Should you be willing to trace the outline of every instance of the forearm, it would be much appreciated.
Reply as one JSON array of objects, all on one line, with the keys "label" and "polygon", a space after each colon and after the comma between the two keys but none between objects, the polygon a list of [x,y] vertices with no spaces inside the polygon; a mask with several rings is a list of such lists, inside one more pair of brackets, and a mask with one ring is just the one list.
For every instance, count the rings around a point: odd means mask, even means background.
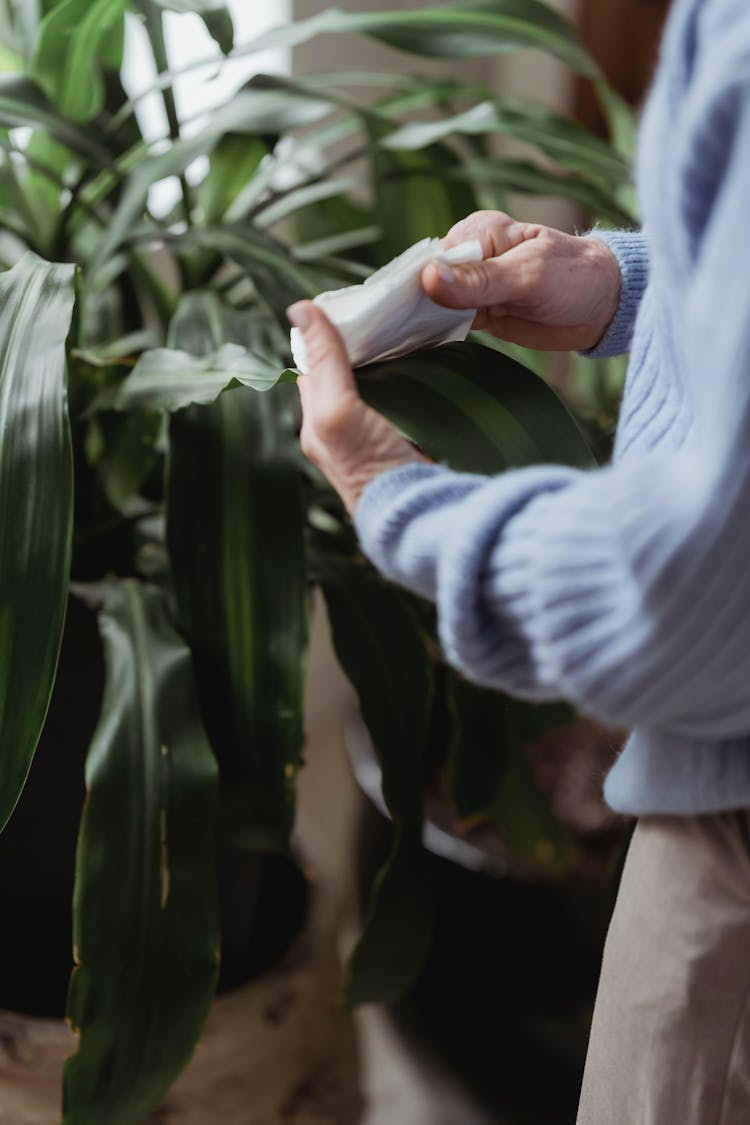
[{"label": "forearm", "polygon": [[[744,685],[750,670],[750,587],[732,571],[737,526],[730,513],[720,528],[709,528],[715,502],[706,489],[714,473],[687,451],[683,454],[656,453],[638,463],[585,472],[552,466],[513,471],[496,478],[469,477],[435,466],[412,466],[390,472],[367,487],[355,515],[363,549],[387,576],[436,601],[441,642],[449,662],[477,681],[531,699],[564,698],[617,726],[650,725],[694,737],[730,737],[750,727],[750,702]],[[735,499],[750,493],[750,457],[735,465]],[[719,637],[712,627],[730,594],[733,610]]]}]

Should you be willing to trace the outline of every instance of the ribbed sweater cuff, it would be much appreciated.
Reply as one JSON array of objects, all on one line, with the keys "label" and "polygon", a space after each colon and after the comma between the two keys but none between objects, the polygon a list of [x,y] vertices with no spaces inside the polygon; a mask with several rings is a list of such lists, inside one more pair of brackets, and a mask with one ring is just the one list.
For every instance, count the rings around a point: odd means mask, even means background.
[{"label": "ribbed sweater cuff", "polygon": [[[450,508],[487,482],[487,477],[456,473],[442,466],[418,462],[411,462],[381,474],[367,485],[360,496],[354,515],[354,522],[362,550],[384,576],[433,601],[437,593],[435,544],[445,535],[446,520],[450,520]],[[419,522],[418,535],[408,536],[417,518]],[[428,503],[425,494],[426,487],[430,493]]]},{"label": "ribbed sweater cuff", "polygon": [[596,239],[606,244],[612,251],[619,265],[621,276],[621,289],[618,307],[614,317],[602,338],[596,345],[580,354],[592,358],[605,358],[623,354],[629,350],[638,309],[648,282],[649,266],[648,246],[644,234],[639,231],[614,231],[595,228],[584,236]]}]

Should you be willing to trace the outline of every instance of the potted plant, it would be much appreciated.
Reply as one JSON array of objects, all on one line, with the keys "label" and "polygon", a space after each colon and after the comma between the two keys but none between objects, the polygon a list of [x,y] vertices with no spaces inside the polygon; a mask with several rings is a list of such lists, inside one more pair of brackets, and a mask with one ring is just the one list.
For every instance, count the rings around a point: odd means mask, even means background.
[{"label": "potted plant", "polygon": [[[414,980],[429,950],[434,912],[422,838],[425,775],[436,706],[450,714],[448,786],[460,819],[495,817],[510,784],[537,829],[506,841],[543,867],[564,867],[572,845],[524,764],[530,736],[560,723],[560,713],[487,697],[442,669],[429,610],[381,580],[359,555],[352,531],[334,494],[297,451],[298,413],[283,309],[293,300],[360,279],[419,237],[436,234],[479,205],[501,205],[513,191],[565,196],[606,221],[632,221],[626,152],[536,104],[510,102],[471,82],[391,75],[365,76],[383,95],[365,104],[351,92],[362,75],[257,76],[190,133],[178,119],[166,59],[161,10],[198,11],[225,53],[243,54],[320,34],[359,32],[413,53],[460,59],[531,47],[550,52],[596,83],[621,139],[628,118],[567,23],[544,3],[503,0],[363,15],[332,9],[235,48],[228,13],[213,0],[67,0],[31,7],[6,0],[1,21],[4,74],[0,75],[0,297],[0,826],[9,821],[27,776],[52,695],[69,590],[95,605],[106,663],[102,694],[85,766],[86,797],[78,841],[74,898],[75,959],[67,1010],[80,1041],[64,1072],[64,1123],[137,1122],[154,1108],[191,1055],[212,1001],[218,972],[216,832],[236,849],[290,856],[295,781],[302,753],[302,698],[310,588],[319,583],[326,597],[338,656],[356,690],[379,760],[395,838],[350,967],[348,1001],[393,1000]],[[461,469],[494,472],[543,459],[591,465],[592,451],[570,411],[544,381],[518,363],[518,351],[478,338],[361,371],[361,392],[427,452]],[[150,36],[171,135],[148,145],[120,79],[125,8],[139,14]],[[182,195],[172,214],[155,216],[148,205],[151,186],[178,176]],[[496,133],[523,140],[538,159],[504,159],[492,154]],[[503,754],[488,753],[487,731],[502,711]],[[189,175],[198,156],[208,160],[199,183]],[[413,116],[437,107],[438,121]]]}]

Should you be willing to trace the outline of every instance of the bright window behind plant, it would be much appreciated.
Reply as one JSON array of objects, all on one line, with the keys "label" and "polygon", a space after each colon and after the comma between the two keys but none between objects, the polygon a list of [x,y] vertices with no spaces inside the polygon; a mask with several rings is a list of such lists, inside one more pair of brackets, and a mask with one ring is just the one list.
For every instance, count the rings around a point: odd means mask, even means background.
[{"label": "bright window behind plant", "polygon": [[[174,84],[179,119],[186,123],[183,132],[189,136],[212,109],[223,102],[251,76],[259,72],[289,73],[290,67],[290,51],[274,50],[250,57],[226,61],[198,15],[164,12],[165,34],[171,69],[176,70],[200,59],[217,60],[176,80]],[[270,27],[286,21],[290,18],[291,0],[226,0],[235,24],[235,43],[239,45],[249,41]],[[127,92],[133,97],[154,84],[156,72],[145,32],[136,16],[128,16],[125,61],[123,77]],[[161,96],[157,93],[144,97],[139,103],[138,118],[145,137],[153,142],[167,135],[168,128]],[[148,204],[155,215],[166,215],[179,198],[179,184],[174,178],[153,186]],[[205,174],[206,161],[203,157],[188,170],[188,180],[197,181]]]}]

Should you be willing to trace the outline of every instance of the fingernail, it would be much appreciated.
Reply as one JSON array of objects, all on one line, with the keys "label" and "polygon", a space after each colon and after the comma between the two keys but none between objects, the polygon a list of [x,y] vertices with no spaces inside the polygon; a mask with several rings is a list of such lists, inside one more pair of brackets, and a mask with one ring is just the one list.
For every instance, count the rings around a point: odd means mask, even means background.
[{"label": "fingernail", "polygon": [[433,264],[435,265],[439,273],[441,280],[447,284],[452,284],[456,279],[456,275],[454,270],[449,265],[442,261],[438,260],[434,260]]},{"label": "fingernail", "polygon": [[310,302],[306,301],[301,301],[289,306],[286,310],[286,314],[290,323],[304,333],[310,325],[311,321],[310,308],[309,309]]}]

